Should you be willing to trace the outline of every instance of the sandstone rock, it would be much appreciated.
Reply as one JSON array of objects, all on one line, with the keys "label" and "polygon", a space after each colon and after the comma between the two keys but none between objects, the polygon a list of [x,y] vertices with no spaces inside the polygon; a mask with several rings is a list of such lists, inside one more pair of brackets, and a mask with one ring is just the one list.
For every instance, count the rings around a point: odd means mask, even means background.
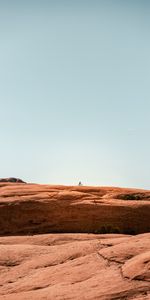
[{"label": "sandstone rock", "polygon": [[[137,255],[125,263],[123,269],[123,275],[127,278],[133,279],[140,280],[150,281],[150,251],[146,252],[144,250],[144,253]],[[150,250],[150,247],[149,248]]]},{"label": "sandstone rock", "polygon": [[[75,187],[57,186],[30,184],[19,184],[6,182],[8,183],[0,183],[0,235],[32,234],[43,233],[52,233],[56,232],[61,233],[71,232],[82,233],[117,233],[134,234],[148,232],[150,231],[150,193],[149,191],[115,188],[89,187],[79,186]],[[126,200],[118,199],[119,195],[126,195],[130,194],[142,195],[142,200]]]},{"label": "sandstone rock", "polygon": [[[31,300],[52,299],[88,299],[92,300],[99,299],[105,300],[120,299],[124,299],[128,300],[135,299],[143,299],[148,300],[150,296],[150,278],[149,273],[143,270],[143,265],[149,258],[147,250],[147,243],[143,245],[145,238],[149,243],[150,250],[150,233],[144,236],[140,235],[136,237],[114,235],[70,234],[53,234],[32,236],[0,237],[0,299],[11,300],[18,300],[33,299]],[[115,247],[120,246],[120,250],[123,243],[123,249],[121,255],[125,257],[124,261],[115,260],[113,255]],[[137,238],[142,250],[142,254],[139,246],[137,252],[132,254],[132,258],[130,258],[133,240]],[[109,250],[112,256],[107,257],[102,254],[104,250]],[[135,276],[142,273],[147,275],[139,279]],[[126,238],[127,248],[124,247]],[[127,258],[127,249],[129,254]]]},{"label": "sandstone rock", "polygon": [[[42,185],[6,182],[1,182],[0,188],[0,300],[89,300],[150,300],[150,231],[150,192],[141,190],[113,188],[89,187],[80,186],[72,187]],[[134,235],[128,234],[133,232],[142,234]],[[92,234],[97,232],[100,234]]]}]

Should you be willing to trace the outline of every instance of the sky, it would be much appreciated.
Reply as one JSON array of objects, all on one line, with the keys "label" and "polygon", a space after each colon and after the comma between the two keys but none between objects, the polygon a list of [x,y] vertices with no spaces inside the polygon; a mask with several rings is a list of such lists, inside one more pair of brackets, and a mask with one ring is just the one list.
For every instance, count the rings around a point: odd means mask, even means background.
[{"label": "sky", "polygon": [[150,0],[144,0],[29,0],[0,0],[0,177],[18,177],[28,182],[73,185],[77,185],[80,180],[85,185],[135,187],[149,189],[150,185],[150,71]]}]

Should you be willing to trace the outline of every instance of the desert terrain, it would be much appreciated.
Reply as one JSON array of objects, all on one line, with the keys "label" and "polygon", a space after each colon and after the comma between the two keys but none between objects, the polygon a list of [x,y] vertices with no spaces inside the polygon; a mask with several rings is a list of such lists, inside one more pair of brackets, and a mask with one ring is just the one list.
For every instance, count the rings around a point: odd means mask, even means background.
[{"label": "desert terrain", "polygon": [[112,187],[63,186],[30,184],[18,181],[12,182],[2,180],[0,184],[0,299],[11,300],[38,300],[46,299],[50,300],[93,299],[109,300],[113,299],[132,300],[150,300],[150,191]]}]

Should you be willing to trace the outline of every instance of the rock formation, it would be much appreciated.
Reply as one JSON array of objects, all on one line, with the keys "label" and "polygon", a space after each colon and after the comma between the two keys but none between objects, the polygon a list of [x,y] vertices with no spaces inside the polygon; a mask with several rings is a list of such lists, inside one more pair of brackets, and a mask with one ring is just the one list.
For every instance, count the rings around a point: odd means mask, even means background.
[{"label": "rock formation", "polygon": [[76,187],[57,186],[41,185],[34,184],[0,183],[0,235],[7,235],[43,233],[98,233],[113,233],[134,234],[150,232],[150,192],[141,190],[115,188],[93,187],[76,186]]},{"label": "rock formation", "polygon": [[0,178],[0,182],[5,182],[16,183],[14,182],[19,183],[26,183],[24,181],[18,178],[12,177],[8,177],[10,178]]},{"label": "rock formation", "polygon": [[82,234],[54,234],[31,236],[9,237],[0,237],[0,299],[11,300],[25,300],[30,299],[35,300],[56,299],[60,300],[65,299],[90,299],[110,300],[114,299],[139,300],[146,300],[150,299],[150,233],[133,236],[128,236],[108,234],[104,235]]},{"label": "rock formation", "polygon": [[2,182],[0,187],[0,300],[68,300],[97,300],[150,300],[150,200],[150,192],[142,190],[113,188],[87,187],[82,186],[72,187],[40,185]]}]

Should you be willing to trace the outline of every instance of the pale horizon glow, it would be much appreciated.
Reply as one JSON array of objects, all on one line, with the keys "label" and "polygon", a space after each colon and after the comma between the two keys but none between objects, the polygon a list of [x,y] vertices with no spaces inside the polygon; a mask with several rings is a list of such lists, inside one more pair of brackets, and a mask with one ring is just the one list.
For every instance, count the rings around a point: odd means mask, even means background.
[{"label": "pale horizon glow", "polygon": [[80,180],[84,185],[132,187],[150,189],[150,141],[149,137],[150,127],[150,40],[149,36],[150,28],[150,2],[146,0],[75,0],[50,0],[0,1],[0,135],[1,146],[0,151],[0,177],[18,177],[28,182],[46,183],[53,184],[77,185]]}]

